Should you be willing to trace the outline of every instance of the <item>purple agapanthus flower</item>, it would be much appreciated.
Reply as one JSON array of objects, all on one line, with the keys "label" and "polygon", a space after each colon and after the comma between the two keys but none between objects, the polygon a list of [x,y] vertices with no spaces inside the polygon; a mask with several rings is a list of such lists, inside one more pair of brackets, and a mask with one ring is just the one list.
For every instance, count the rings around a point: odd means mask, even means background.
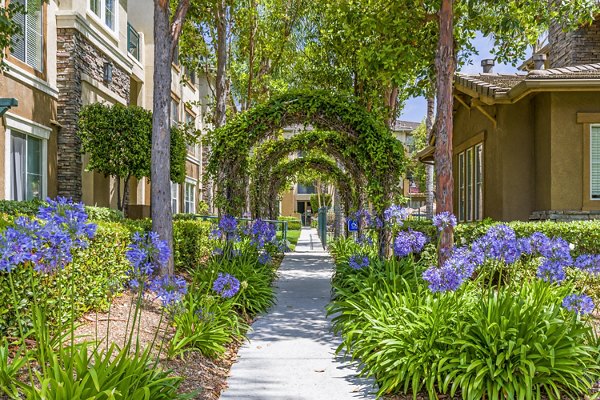
[{"label": "purple agapanthus flower", "polygon": [[466,280],[470,279],[477,267],[483,263],[483,260],[478,253],[475,253],[464,246],[459,248],[454,248],[444,264],[441,268],[433,266],[427,269],[423,274],[423,279],[429,283],[429,289],[433,292],[437,292],[456,291]]},{"label": "purple agapanthus flower", "polygon": [[238,223],[235,217],[228,215],[224,215],[220,220],[218,225],[220,230],[226,234],[230,234],[236,232],[238,225]]},{"label": "purple agapanthus flower", "polygon": [[370,212],[366,209],[360,209],[358,210],[352,214],[352,216],[359,224],[359,225],[363,227],[367,227],[371,226],[372,222],[372,217]]},{"label": "purple agapanthus flower", "polygon": [[161,240],[158,234],[154,232],[145,233],[141,234],[136,232],[133,236],[131,244],[126,252],[126,256],[133,270],[129,271],[130,279],[135,279],[140,284],[144,283],[154,274],[167,264],[170,257],[170,250],[166,241]]},{"label": "purple agapanthus flower", "polygon": [[437,227],[438,231],[442,231],[448,227],[455,227],[457,224],[457,220],[455,216],[451,213],[447,211],[445,211],[435,215],[433,218],[433,225]]},{"label": "purple agapanthus flower", "polygon": [[276,229],[274,225],[259,219],[256,219],[252,225],[250,234],[251,238],[251,243],[259,248],[263,248],[267,243],[274,243],[276,236]]},{"label": "purple agapanthus flower", "polygon": [[349,258],[349,266],[354,269],[357,270],[368,267],[370,263],[368,256],[354,255]]},{"label": "purple agapanthus flower", "polygon": [[420,253],[427,242],[427,236],[421,232],[410,229],[406,231],[400,231],[395,239],[393,247],[394,249],[394,254],[399,257],[404,257],[410,254]]},{"label": "purple agapanthus flower", "polygon": [[213,249],[212,254],[215,255],[220,256],[218,255],[223,255],[224,253],[223,249],[219,247],[215,247],[217,248]]},{"label": "purple agapanthus flower", "polygon": [[362,245],[373,245],[373,239],[366,235],[362,234],[356,238],[355,241],[357,244]]},{"label": "purple agapanthus flower", "polygon": [[582,315],[588,314],[592,313],[595,307],[593,300],[588,296],[584,294],[579,295],[575,294],[572,294],[565,297],[561,305],[566,309],[572,312]]},{"label": "purple agapanthus flower", "polygon": [[151,280],[149,285],[149,289],[156,294],[157,298],[161,300],[163,306],[167,307],[171,306],[180,301],[187,292],[187,283],[183,278],[173,275],[166,275],[161,277],[157,277]]},{"label": "purple agapanthus flower", "polygon": [[386,223],[400,226],[404,223],[402,222],[407,219],[409,215],[408,209],[399,205],[392,205],[384,211],[384,220]]},{"label": "purple agapanthus flower", "polygon": [[234,296],[238,293],[240,288],[240,284],[239,280],[232,275],[225,273],[225,274],[219,272],[218,276],[213,283],[213,290],[217,293],[223,298],[230,298]]},{"label": "purple agapanthus flower", "polygon": [[271,263],[272,259],[271,255],[267,252],[261,252],[258,258],[258,262],[262,265],[266,265],[270,263]]},{"label": "purple agapanthus flower", "polygon": [[521,256],[521,246],[513,229],[503,223],[489,228],[485,235],[475,241],[472,246],[472,250],[485,258],[501,261],[511,264],[517,261]]},{"label": "purple agapanthus flower", "polygon": [[537,271],[537,277],[547,282],[554,283],[559,283],[565,279],[566,279],[566,273],[564,267],[560,262],[554,261],[550,259],[543,259]]},{"label": "purple agapanthus flower", "polygon": [[70,199],[62,197],[57,197],[56,200],[46,199],[48,206],[40,206],[37,217],[49,224],[57,225],[67,232],[72,238],[76,246],[83,248],[87,247],[89,239],[94,237],[97,226],[88,222],[88,216],[85,210],[83,203],[79,202],[74,202]]},{"label": "purple agapanthus flower", "polygon": [[596,254],[584,254],[577,257],[574,263],[574,267],[586,272],[596,275],[600,274],[600,255]]}]

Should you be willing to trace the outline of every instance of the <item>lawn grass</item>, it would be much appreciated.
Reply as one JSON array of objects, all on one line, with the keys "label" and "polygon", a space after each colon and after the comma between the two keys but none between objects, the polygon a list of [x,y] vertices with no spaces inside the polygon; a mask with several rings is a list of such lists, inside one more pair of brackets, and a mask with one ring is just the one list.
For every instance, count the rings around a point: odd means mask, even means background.
[{"label": "lawn grass", "polygon": [[[290,251],[294,251],[301,232],[301,230],[288,230],[287,235],[287,239],[290,243]],[[278,231],[277,234],[277,239],[281,239],[282,235],[282,231]]]}]

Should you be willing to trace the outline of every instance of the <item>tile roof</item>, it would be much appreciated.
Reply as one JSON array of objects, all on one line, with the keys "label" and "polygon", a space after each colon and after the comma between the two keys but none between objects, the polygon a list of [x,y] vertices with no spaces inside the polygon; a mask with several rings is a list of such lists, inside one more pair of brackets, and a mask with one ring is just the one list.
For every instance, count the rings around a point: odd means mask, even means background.
[{"label": "tile roof", "polygon": [[600,63],[542,70],[532,70],[527,73],[502,74],[490,73],[482,73],[474,75],[469,75],[458,73],[455,76],[455,84],[474,91],[484,96],[493,97],[500,95],[506,94],[513,88],[523,81],[537,80],[584,79],[600,79]]},{"label": "tile roof", "polygon": [[397,120],[394,125],[392,129],[394,131],[412,131],[418,127],[419,127],[420,123],[421,122],[417,122],[407,121]]}]

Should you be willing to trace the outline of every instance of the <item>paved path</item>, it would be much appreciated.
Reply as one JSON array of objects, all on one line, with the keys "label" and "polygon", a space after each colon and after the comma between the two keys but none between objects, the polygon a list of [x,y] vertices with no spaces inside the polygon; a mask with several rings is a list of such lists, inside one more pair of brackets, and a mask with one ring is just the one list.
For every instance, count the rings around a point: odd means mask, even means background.
[{"label": "paved path", "polygon": [[256,321],[249,336],[250,341],[240,349],[238,362],[234,364],[228,382],[229,387],[221,396],[221,400],[329,400],[374,399],[372,381],[356,378],[356,368],[334,353],[341,340],[331,334],[325,308],[330,298],[330,281],[333,265],[329,256],[321,247],[316,230],[307,228],[302,230],[295,252],[286,254],[280,269],[280,277],[277,283],[277,304],[270,312]]}]

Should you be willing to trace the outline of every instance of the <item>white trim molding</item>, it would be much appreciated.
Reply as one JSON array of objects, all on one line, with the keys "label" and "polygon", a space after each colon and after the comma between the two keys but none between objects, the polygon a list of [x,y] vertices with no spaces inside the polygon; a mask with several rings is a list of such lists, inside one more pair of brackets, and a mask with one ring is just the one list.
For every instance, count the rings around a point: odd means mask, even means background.
[{"label": "white trim molding", "polygon": [[48,140],[53,129],[35,122],[14,114],[10,113],[6,113],[4,117],[5,121],[5,126],[10,129],[14,129],[20,132],[24,133],[46,140]]},{"label": "white trim molding", "polygon": [[46,81],[41,79],[34,75],[6,60],[8,67],[4,74],[24,84],[40,91],[50,96],[55,99],[58,99],[59,92],[57,88],[53,86]]}]

